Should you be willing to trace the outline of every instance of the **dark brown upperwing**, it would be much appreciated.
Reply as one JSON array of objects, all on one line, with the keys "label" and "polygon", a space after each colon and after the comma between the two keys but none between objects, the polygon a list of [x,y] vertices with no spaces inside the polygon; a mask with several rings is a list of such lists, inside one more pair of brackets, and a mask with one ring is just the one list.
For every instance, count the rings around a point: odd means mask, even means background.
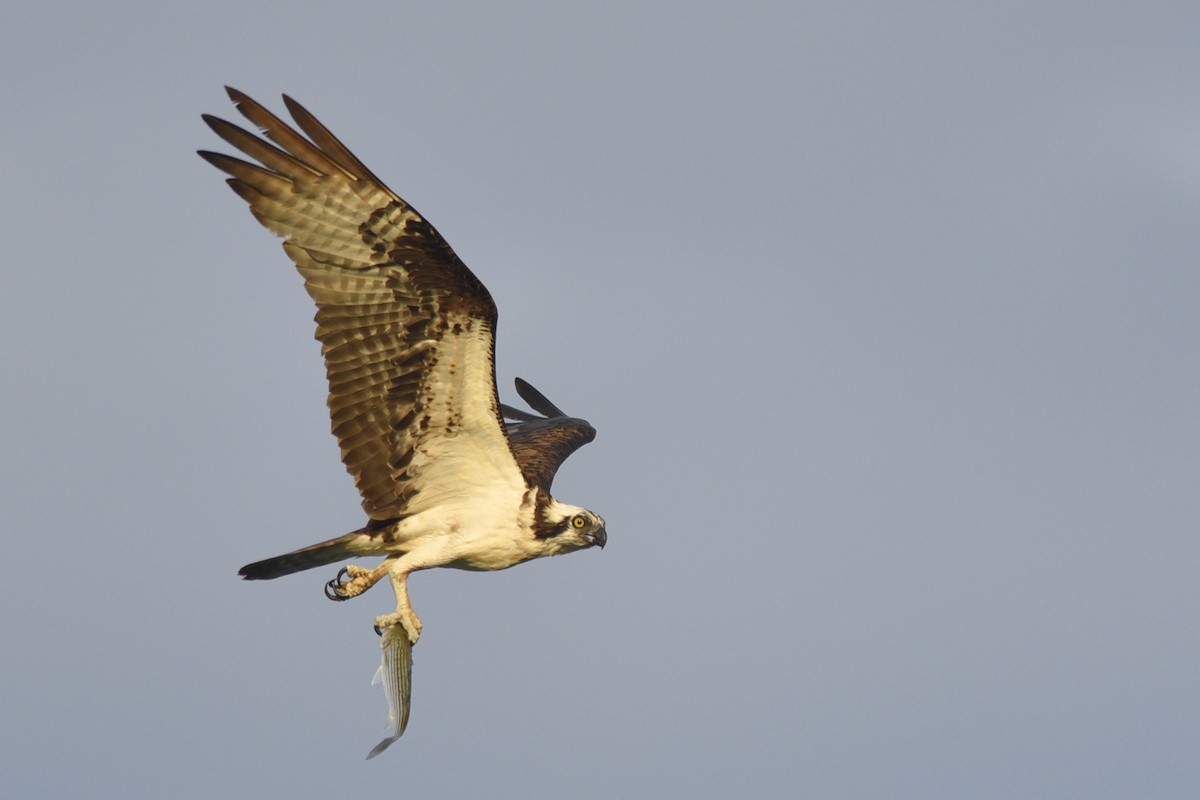
[{"label": "dark brown upperwing", "polygon": [[520,378],[515,378],[515,384],[519,395],[534,409],[544,415],[540,417],[525,411],[503,404],[499,407],[506,421],[506,429],[510,446],[528,484],[548,492],[558,468],[575,451],[595,438],[596,431],[587,421],[567,416],[536,389]]}]

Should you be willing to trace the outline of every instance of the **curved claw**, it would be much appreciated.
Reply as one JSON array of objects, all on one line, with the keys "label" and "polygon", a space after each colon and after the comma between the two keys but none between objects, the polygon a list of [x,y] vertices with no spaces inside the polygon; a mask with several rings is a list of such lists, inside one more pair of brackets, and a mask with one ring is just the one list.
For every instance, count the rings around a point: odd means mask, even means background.
[{"label": "curved claw", "polygon": [[344,601],[350,598],[346,595],[342,594],[340,590],[344,582],[344,578],[348,577],[348,571],[344,566],[338,572],[336,577],[328,582],[325,587],[325,596],[332,601]]},{"label": "curved claw", "polygon": [[324,590],[325,595],[329,600],[336,601],[343,601],[349,599],[337,593],[340,587],[340,583],[336,579],[332,579],[326,584]]}]

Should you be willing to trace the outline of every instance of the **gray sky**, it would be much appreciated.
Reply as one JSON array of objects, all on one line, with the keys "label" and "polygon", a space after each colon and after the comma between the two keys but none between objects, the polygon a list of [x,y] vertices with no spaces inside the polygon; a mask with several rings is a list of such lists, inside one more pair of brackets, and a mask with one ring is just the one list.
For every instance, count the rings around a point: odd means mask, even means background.
[{"label": "gray sky", "polygon": [[[976,798],[1195,797],[1199,789],[1200,490],[1200,47],[1200,6],[1191,3],[1093,4],[689,4],[215,3],[38,5],[8,10],[0,34],[3,395],[0,435],[6,577],[0,613],[0,773],[13,797],[246,797],[419,796]],[[302,284],[277,244],[193,150],[223,147],[198,114],[234,115],[225,82],[280,110],[279,92],[294,94],[435,225],[492,291],[501,309],[498,367],[505,401],[518,374],[600,431],[560,472],[555,493],[607,517],[609,548],[488,574],[422,572],[410,584],[426,630],[416,650],[411,728],[383,758],[362,762],[386,722],[372,619],[394,602],[386,587],[343,605],[321,595],[333,567],[258,585],[236,579],[239,565],[354,529],[364,518],[326,419],[323,369]]]}]

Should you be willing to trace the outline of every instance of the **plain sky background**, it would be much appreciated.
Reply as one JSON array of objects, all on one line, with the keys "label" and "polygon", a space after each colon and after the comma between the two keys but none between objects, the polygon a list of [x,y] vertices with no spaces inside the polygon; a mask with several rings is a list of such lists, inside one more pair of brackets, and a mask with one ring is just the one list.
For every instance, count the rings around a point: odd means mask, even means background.
[{"label": "plain sky background", "polygon": [[[1200,6],[1195,3],[249,3],[13,3],[0,24],[0,282],[0,465],[4,579],[0,602],[0,772],[7,797],[477,797],[1182,798],[1200,795]],[[498,372],[505,401],[518,374],[600,431],[559,473],[555,493],[607,517],[609,547],[492,574],[422,572],[410,584],[426,630],[415,652],[413,720],[404,739],[376,761],[361,760],[385,730],[372,619],[394,603],[386,586],[343,605],[322,597],[333,567],[262,584],[239,581],[238,566],[356,528],[364,518],[330,432],[312,308],[286,256],[194,149],[227,149],[200,121],[202,111],[237,119],[221,88],[228,82],[280,112],[279,92],[295,95],[438,228],[494,294],[500,309]]]}]

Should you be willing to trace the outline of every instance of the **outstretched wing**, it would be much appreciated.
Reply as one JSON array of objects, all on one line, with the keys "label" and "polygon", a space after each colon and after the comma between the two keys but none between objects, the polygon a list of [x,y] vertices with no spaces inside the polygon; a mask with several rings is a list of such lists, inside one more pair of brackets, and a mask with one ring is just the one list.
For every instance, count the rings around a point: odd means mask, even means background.
[{"label": "outstretched wing", "polygon": [[558,468],[573,452],[594,439],[596,431],[586,420],[569,417],[532,386],[520,378],[515,378],[517,393],[536,411],[545,416],[540,417],[507,405],[500,406],[505,419],[509,443],[527,483],[549,491]]},{"label": "outstretched wing", "polygon": [[307,110],[285,95],[285,104],[305,137],[242,93],[226,88],[241,113],[261,129],[268,141],[226,121],[205,114],[204,120],[222,138],[258,164],[203,150],[199,155],[232,177],[226,183],[245,200],[260,223],[285,239],[283,247],[298,269],[317,308],[316,321],[330,385],[328,404],[343,460],[363,498],[363,507],[373,520],[392,520],[446,500],[448,495],[493,483],[524,484],[502,426],[493,370],[496,307],[489,293],[430,224],[379,180]]}]

